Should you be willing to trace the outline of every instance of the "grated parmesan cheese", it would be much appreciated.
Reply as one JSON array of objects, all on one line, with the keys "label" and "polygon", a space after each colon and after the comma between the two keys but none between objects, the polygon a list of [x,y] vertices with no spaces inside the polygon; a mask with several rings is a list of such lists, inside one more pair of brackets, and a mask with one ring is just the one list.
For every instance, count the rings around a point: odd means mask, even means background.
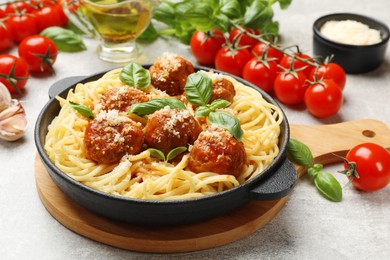
[{"label": "grated parmesan cheese", "polygon": [[321,34],[330,39],[334,41],[346,44],[363,46],[361,45],[372,45],[381,42],[380,31],[373,29],[369,28],[366,24],[352,20],[348,20],[338,21],[333,20],[325,23],[320,29]]}]

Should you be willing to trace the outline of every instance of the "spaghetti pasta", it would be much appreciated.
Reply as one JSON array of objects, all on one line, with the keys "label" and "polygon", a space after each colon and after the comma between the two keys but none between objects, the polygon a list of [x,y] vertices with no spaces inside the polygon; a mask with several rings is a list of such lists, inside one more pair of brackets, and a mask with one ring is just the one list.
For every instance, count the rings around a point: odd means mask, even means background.
[{"label": "spaghetti pasta", "polygon": [[[50,125],[45,142],[45,149],[51,161],[62,171],[74,179],[92,188],[108,193],[131,198],[151,200],[170,200],[194,198],[208,195],[230,189],[261,174],[273,161],[279,152],[278,142],[283,115],[278,107],[266,101],[258,91],[242,84],[233,78],[228,76],[215,73],[213,71],[205,72],[210,78],[222,77],[232,82],[236,92],[234,99],[230,106],[222,110],[235,115],[238,119],[244,132],[242,140],[246,154],[246,161],[243,171],[237,177],[227,174],[218,174],[214,172],[208,172],[194,173],[188,167],[189,153],[184,154],[178,162],[170,163],[153,158],[148,150],[144,150],[137,154],[123,156],[119,163],[103,164],[87,159],[83,139],[89,119],[81,115],[69,106],[69,101],[81,104],[94,104],[110,88],[127,86],[119,80],[120,68],[108,72],[97,80],[83,84],[79,83],[74,89],[69,91],[66,98],[56,97],[60,103],[61,109],[58,115]],[[168,98],[168,94],[150,86],[144,90],[150,98]],[[193,115],[194,111],[190,104],[185,104]]]}]

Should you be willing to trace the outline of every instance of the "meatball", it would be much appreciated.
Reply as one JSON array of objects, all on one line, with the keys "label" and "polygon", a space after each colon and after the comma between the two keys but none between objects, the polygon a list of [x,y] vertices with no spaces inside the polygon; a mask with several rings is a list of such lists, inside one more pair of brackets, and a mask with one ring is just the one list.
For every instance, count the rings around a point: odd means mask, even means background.
[{"label": "meatball", "polygon": [[188,165],[191,171],[198,173],[203,172],[214,172],[220,174],[229,174],[237,177],[243,170],[246,160],[246,154],[244,145],[232,136],[227,130],[216,127],[210,127],[204,131],[201,132],[190,151],[190,153]]},{"label": "meatball", "polygon": [[211,100],[209,101],[213,101],[217,99],[223,99],[228,101],[232,103],[235,95],[236,94],[234,86],[232,82],[222,77],[218,77],[212,80],[212,93]]},{"label": "meatball", "polygon": [[126,86],[121,87],[116,87],[112,88],[107,91],[100,97],[99,102],[102,110],[112,110],[127,111],[132,104],[141,103],[149,101],[149,97],[142,91],[135,88]]},{"label": "meatball", "polygon": [[157,58],[155,62],[149,69],[151,76],[151,82],[153,86],[160,90],[165,91],[168,95],[173,96],[179,95],[183,94],[186,81],[187,77],[194,72],[194,68],[191,62],[179,56],[173,54],[165,53],[162,57]]},{"label": "meatball", "polygon": [[199,124],[196,120],[190,113],[188,110],[174,110],[167,107],[153,113],[149,118],[144,130],[145,139],[145,143],[149,146],[160,150],[166,154],[174,148],[181,146],[187,147],[195,141],[202,130]]},{"label": "meatball", "polygon": [[108,111],[101,111],[95,119],[90,121],[85,130],[84,141],[86,152],[86,157],[91,160],[104,164],[114,163],[119,161],[126,154],[132,155],[137,154],[141,151],[144,142],[144,138],[141,125],[123,115],[120,115],[117,110],[112,110]]}]

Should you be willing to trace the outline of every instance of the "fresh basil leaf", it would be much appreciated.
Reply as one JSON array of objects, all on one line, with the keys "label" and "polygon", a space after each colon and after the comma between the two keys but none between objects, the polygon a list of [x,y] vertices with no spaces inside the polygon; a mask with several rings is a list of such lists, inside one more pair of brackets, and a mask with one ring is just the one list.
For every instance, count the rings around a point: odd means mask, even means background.
[{"label": "fresh basil leaf", "polygon": [[157,149],[153,148],[148,148],[147,150],[150,152],[151,156],[152,157],[157,158],[157,159],[165,161],[165,156],[163,152]]},{"label": "fresh basil leaf", "polygon": [[150,23],[146,30],[137,38],[137,41],[144,42],[151,42],[156,40],[159,36],[159,34],[155,28],[153,24],[154,23]]},{"label": "fresh basil leaf", "polygon": [[50,38],[55,44],[58,50],[66,52],[76,52],[81,51],[86,49],[86,47],[81,37],[73,31],[71,30],[56,26],[52,26],[45,29],[39,34],[41,35]]},{"label": "fresh basil leaf", "polygon": [[194,5],[189,9],[184,12],[184,15],[193,26],[199,31],[205,32],[209,31],[213,28],[214,24],[213,15],[213,10],[208,3],[196,3],[198,4]]},{"label": "fresh basil leaf", "polygon": [[211,110],[221,109],[224,108],[228,107],[231,103],[229,101],[222,99],[217,99],[213,101],[209,106]]},{"label": "fresh basil leaf", "polygon": [[186,109],[185,105],[179,100],[174,98],[156,98],[146,102],[134,104],[130,107],[129,112],[132,113],[136,114],[140,116],[147,115],[154,113],[156,111],[168,106],[173,109]]},{"label": "fresh basil leaf", "polygon": [[314,162],[313,156],[308,146],[307,146],[303,143],[295,139],[290,138],[287,148],[287,155],[290,160],[295,163],[302,166],[307,166],[312,167]]},{"label": "fresh basil leaf", "polygon": [[91,109],[87,106],[83,105],[70,101],[69,102],[70,106],[82,115],[91,119],[95,118],[94,117],[94,115]]},{"label": "fresh basil leaf", "polygon": [[280,7],[282,10],[287,8],[291,4],[292,0],[278,0]]},{"label": "fresh basil leaf", "polygon": [[175,22],[176,11],[175,8],[175,3],[174,3],[167,1],[162,1],[162,2],[156,10],[153,17],[156,20],[166,24],[174,27],[176,23]]},{"label": "fresh basil leaf", "polygon": [[210,100],[212,93],[212,82],[211,78],[210,78],[203,73],[199,71],[200,72],[193,73],[188,76],[187,79],[185,87],[185,93],[187,98],[191,103],[199,106],[206,105],[207,105]]},{"label": "fresh basil leaf", "polygon": [[272,7],[268,5],[266,1],[259,0],[255,0],[247,9],[244,16],[244,24],[246,27],[253,28],[260,28],[264,27],[267,23],[271,21],[273,16],[273,12]]},{"label": "fresh basil leaf", "polygon": [[119,76],[120,80],[124,83],[128,85],[136,87],[136,88],[143,89],[147,87],[151,84],[151,79],[149,70],[148,70],[144,68],[140,65],[135,63],[130,63],[124,67],[121,72]]},{"label": "fresh basil leaf", "polygon": [[336,202],[340,202],[342,199],[342,188],[340,184],[337,180],[332,174],[324,172],[319,172],[316,176],[314,180],[315,185],[322,195],[326,198],[332,201]]},{"label": "fresh basil leaf", "polygon": [[195,111],[195,112],[194,116],[197,117],[201,117],[208,116],[211,111],[212,113],[212,110],[207,106],[202,106],[198,107]]},{"label": "fresh basil leaf", "polygon": [[240,4],[238,0],[220,0],[219,3],[220,8],[220,12],[225,15],[231,19],[237,18],[241,16],[242,17]]},{"label": "fresh basil leaf", "polygon": [[182,147],[177,147],[173,149],[167,154],[166,161],[169,161],[175,158],[179,155],[186,151],[187,149],[186,147],[180,146]]},{"label": "fresh basil leaf", "polygon": [[244,133],[241,127],[239,120],[234,116],[226,112],[211,112],[209,115],[208,119],[211,124],[215,124],[222,128],[226,129],[239,141],[241,141]]}]

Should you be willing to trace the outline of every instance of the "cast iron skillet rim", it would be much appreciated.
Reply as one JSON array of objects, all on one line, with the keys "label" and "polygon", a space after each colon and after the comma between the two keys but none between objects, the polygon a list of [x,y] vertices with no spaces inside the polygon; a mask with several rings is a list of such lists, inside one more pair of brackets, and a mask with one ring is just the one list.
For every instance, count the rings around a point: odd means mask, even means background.
[{"label": "cast iron skillet rim", "polygon": [[[382,45],[386,44],[389,40],[390,36],[390,31],[388,27],[383,23],[377,20],[367,16],[358,14],[350,13],[332,13],[334,14],[329,14],[321,17],[316,20],[313,24],[313,31],[316,37],[325,42],[335,47],[349,49],[368,49],[375,48]],[[354,45],[337,42],[330,39],[323,35],[320,31],[320,27],[327,21],[332,20],[336,20],[341,17],[344,19],[354,19],[357,21],[362,22],[362,20],[366,20],[376,24],[379,28],[386,33],[379,43],[374,44],[370,45]]]},{"label": "cast iron skillet rim", "polygon": [[[238,189],[243,189],[247,188],[249,193],[251,189],[257,185],[261,184],[262,180],[268,177],[278,170],[286,159],[287,146],[290,136],[290,131],[287,118],[284,112],[276,100],[273,99],[270,95],[243,79],[225,72],[220,71],[212,68],[201,66],[194,66],[195,71],[203,70],[208,71],[213,71],[216,73],[220,73],[234,78],[238,81],[258,91],[264,98],[268,102],[280,108],[283,118],[282,124],[285,124],[285,129],[281,131],[281,135],[283,135],[284,142],[279,145],[280,149],[279,153],[272,163],[258,176],[235,187],[227,190],[210,195],[201,197],[178,200],[148,200],[129,198],[103,192],[92,188],[79,182],[63,172],[53,164],[48,157],[44,148],[44,144],[45,140],[40,140],[40,131],[44,131],[47,132],[47,129],[42,130],[40,126],[43,119],[46,114],[49,107],[53,105],[54,102],[58,102],[54,97],[49,100],[42,109],[37,119],[35,127],[35,141],[38,152],[46,167],[49,167],[52,172],[48,174],[55,174],[59,177],[85,191],[90,192],[97,196],[123,202],[127,201],[138,204],[159,204],[168,205],[193,203],[197,201],[207,200],[215,198],[219,196],[224,196],[224,194],[233,192]],[[101,76],[111,70],[108,70],[88,76],[78,81],[78,83],[67,86],[65,90],[61,91],[59,95],[67,93],[70,89],[75,87],[79,83],[84,83],[89,81],[93,78]],[[146,63],[143,67],[147,68],[152,65]],[[56,115],[54,115],[53,120]]]}]

